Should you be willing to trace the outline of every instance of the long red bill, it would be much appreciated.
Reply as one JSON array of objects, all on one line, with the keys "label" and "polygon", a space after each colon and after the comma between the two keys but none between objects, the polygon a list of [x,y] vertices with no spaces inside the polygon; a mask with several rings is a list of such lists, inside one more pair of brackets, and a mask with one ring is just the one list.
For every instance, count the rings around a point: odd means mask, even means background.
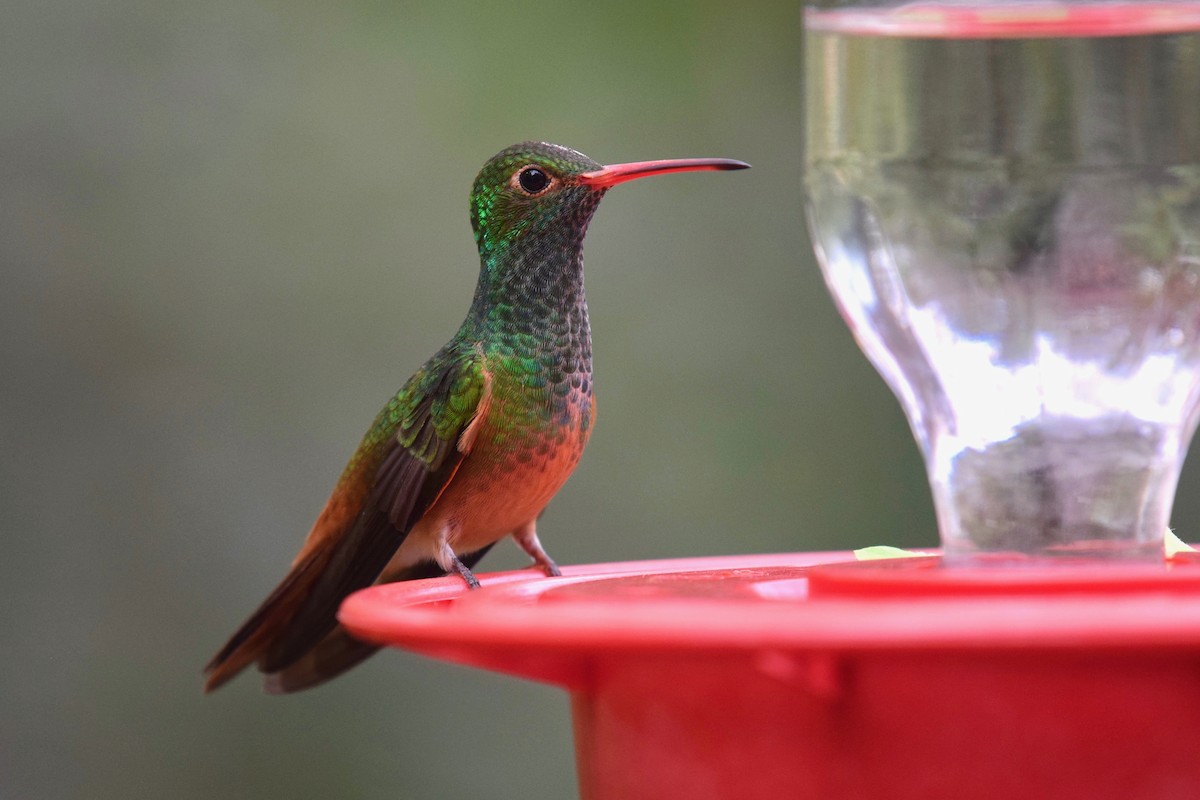
[{"label": "long red bill", "polygon": [[750,168],[749,164],[737,160],[727,159],[697,158],[699,159],[678,159],[635,162],[610,165],[579,175],[579,181],[587,186],[606,189],[623,182],[648,176],[675,172],[709,170],[737,170]]}]

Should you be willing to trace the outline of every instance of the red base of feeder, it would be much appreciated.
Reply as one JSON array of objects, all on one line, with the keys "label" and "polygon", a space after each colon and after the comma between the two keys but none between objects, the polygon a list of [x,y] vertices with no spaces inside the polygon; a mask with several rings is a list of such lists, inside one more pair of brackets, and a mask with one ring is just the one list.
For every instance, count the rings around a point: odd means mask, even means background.
[{"label": "red base of feeder", "polygon": [[830,566],[853,558],[845,552],[630,563],[569,568],[556,580],[528,571],[482,575],[483,589],[469,593],[456,577],[374,587],[350,597],[340,619],[356,636],[428,655],[563,686],[572,693],[581,794],[585,800],[656,798],[952,798],[1073,797],[1101,799],[1200,797],[1200,606],[1200,562],[1192,555],[1163,567],[944,571],[935,557]]},{"label": "red base of feeder", "polygon": [[1054,0],[1000,0],[993,2],[952,3],[920,1],[882,8],[868,6],[825,9],[810,7],[806,10],[805,23],[810,30],[856,35],[950,38],[959,39],[988,38],[1112,36],[1139,36],[1161,34],[1193,33],[1200,28],[1200,4],[1192,0],[1152,0],[1087,2]]}]

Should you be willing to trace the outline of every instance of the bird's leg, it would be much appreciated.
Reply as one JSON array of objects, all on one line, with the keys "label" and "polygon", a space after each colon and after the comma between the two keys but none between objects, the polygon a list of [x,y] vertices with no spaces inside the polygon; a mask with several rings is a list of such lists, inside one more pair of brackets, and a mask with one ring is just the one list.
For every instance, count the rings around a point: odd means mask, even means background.
[{"label": "bird's leg", "polygon": [[513,538],[521,548],[547,576],[558,577],[562,574],[555,562],[550,558],[543,548],[536,533],[536,520],[531,520],[513,532]]},{"label": "bird's leg", "polygon": [[441,531],[439,548],[436,552],[435,559],[440,567],[447,573],[453,572],[459,575],[471,590],[478,589],[481,585],[469,567],[464,564],[455,552],[449,541],[453,532],[452,526],[448,525]]},{"label": "bird's leg", "polygon": [[480,588],[481,584],[470,569],[455,555],[451,553],[453,571],[457,573],[466,583],[469,589],[473,590]]}]

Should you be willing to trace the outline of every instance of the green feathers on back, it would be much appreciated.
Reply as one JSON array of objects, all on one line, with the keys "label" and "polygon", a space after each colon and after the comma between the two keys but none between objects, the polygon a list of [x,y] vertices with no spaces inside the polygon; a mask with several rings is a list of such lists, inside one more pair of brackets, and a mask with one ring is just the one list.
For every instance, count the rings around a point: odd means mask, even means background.
[{"label": "green feathers on back", "polygon": [[430,472],[441,466],[448,452],[455,447],[476,414],[486,390],[487,380],[478,351],[473,347],[465,348],[453,343],[438,353],[415,374],[385,409],[371,432],[386,440],[388,430],[394,430],[397,441],[414,457],[425,463]]}]

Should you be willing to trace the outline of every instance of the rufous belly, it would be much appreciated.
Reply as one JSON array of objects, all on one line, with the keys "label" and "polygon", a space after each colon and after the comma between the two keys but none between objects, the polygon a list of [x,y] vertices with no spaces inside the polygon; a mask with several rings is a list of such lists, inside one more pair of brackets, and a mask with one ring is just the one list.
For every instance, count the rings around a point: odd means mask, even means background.
[{"label": "rufous belly", "polygon": [[560,424],[522,431],[505,430],[498,425],[484,425],[472,450],[464,459],[446,489],[408,536],[387,571],[401,568],[423,559],[438,559],[444,541],[458,554],[470,553],[487,546],[537,518],[568,478],[580,459],[590,433],[593,414],[592,398],[573,393],[567,400],[567,412],[559,416]]}]

